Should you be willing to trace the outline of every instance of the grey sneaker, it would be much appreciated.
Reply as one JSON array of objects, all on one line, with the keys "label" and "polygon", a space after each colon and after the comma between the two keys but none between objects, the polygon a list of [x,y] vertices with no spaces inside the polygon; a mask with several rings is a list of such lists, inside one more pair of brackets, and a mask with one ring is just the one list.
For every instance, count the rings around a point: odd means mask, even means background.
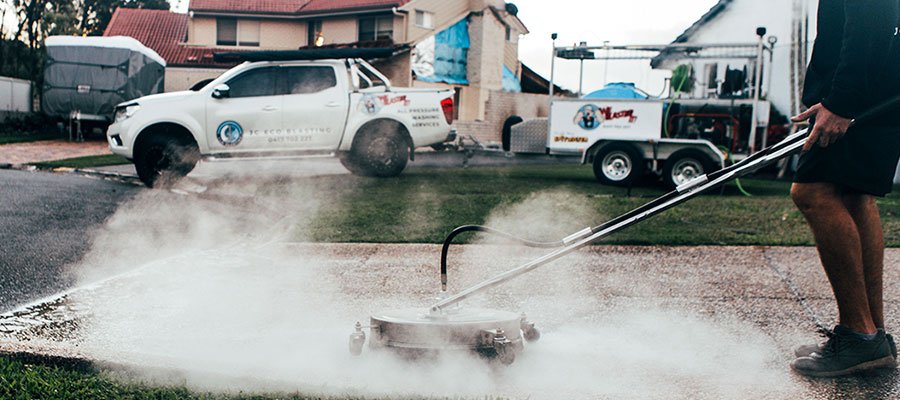
[{"label": "grey sneaker", "polygon": [[[794,351],[796,357],[807,357],[816,352],[821,353],[824,349],[828,341],[824,341],[817,344],[802,345],[795,348]],[[891,354],[894,359],[895,363],[898,362],[897,355],[897,348],[893,336],[890,334],[885,333],[885,337],[889,345]],[[831,330],[824,330],[820,332],[829,339],[833,334]],[[879,331],[883,331],[880,328]]]},{"label": "grey sneaker", "polygon": [[891,352],[891,347],[883,331],[879,330],[874,340],[864,340],[857,337],[848,329],[838,325],[834,330],[832,335],[820,352],[814,352],[808,356],[798,358],[791,363],[792,370],[803,375],[818,377],[830,377],[846,375],[861,371],[895,366],[895,362]]}]

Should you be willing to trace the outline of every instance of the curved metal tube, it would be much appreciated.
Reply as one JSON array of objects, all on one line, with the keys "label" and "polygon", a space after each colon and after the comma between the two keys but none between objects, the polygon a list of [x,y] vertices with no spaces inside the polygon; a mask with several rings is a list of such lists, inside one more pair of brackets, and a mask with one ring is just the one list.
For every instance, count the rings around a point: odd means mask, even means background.
[{"label": "curved metal tube", "polygon": [[447,264],[447,259],[450,246],[455,238],[462,233],[471,232],[481,232],[493,234],[524,245],[529,247],[540,248],[553,248],[565,246],[565,241],[547,242],[538,242],[520,238],[506,232],[500,231],[496,229],[484,226],[474,225],[459,226],[451,232],[445,239],[442,246],[440,265],[441,269],[441,290],[446,292],[448,279]]}]

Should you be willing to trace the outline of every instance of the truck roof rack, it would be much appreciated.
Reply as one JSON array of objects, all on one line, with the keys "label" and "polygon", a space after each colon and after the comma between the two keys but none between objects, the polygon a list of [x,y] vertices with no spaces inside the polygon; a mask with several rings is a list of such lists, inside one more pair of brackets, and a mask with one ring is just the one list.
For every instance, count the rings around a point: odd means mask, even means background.
[{"label": "truck roof rack", "polygon": [[369,60],[373,59],[386,58],[393,56],[398,49],[388,47],[380,48],[335,48],[292,50],[283,50],[240,52],[233,52],[215,53],[213,57],[215,62],[272,61],[318,60],[327,59],[353,59],[357,58]]}]

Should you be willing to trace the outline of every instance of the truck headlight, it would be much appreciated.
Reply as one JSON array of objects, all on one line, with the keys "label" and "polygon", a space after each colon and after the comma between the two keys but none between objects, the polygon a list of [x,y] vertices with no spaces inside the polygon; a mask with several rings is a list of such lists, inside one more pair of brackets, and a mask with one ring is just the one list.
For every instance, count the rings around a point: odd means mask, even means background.
[{"label": "truck headlight", "polygon": [[131,117],[140,109],[140,105],[136,103],[131,103],[129,104],[121,105],[116,107],[115,114],[115,122],[120,122],[125,120]]}]

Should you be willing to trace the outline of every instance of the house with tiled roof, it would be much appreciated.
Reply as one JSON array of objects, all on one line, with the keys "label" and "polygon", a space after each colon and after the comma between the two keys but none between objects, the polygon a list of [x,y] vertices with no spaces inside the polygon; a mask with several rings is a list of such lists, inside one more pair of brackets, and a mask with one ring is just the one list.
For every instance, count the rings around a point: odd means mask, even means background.
[{"label": "house with tiled roof", "polygon": [[[529,31],[517,16],[518,8],[501,0],[269,0],[251,1],[229,0],[191,0],[186,14],[166,11],[121,8],[116,10],[104,34],[131,36],[158,52],[168,63],[165,81],[166,91],[184,90],[201,80],[217,76],[232,65],[214,62],[215,52],[266,50],[287,50],[313,47],[374,46],[394,46],[397,50],[393,58],[373,62],[396,86],[419,87],[447,87],[455,89],[459,124],[474,130],[487,122],[492,135],[511,113],[527,117],[543,116],[545,101],[520,93],[523,68],[518,58],[518,39]],[[532,72],[526,78],[535,79]]]}]

